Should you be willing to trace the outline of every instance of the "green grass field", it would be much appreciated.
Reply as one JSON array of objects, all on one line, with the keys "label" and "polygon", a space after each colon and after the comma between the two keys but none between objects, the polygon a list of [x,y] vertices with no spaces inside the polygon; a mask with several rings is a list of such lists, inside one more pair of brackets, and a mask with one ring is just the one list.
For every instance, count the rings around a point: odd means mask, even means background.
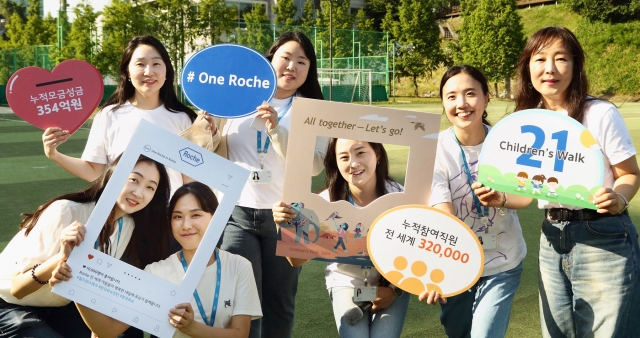
[{"label": "green grass field", "polygon": [[[21,212],[31,212],[40,204],[57,195],[84,187],[87,183],[68,174],[44,156],[41,140],[41,131],[19,120],[15,115],[0,113],[0,214],[4,215],[0,221],[0,251],[17,232]],[[522,283],[515,298],[507,337],[527,338],[540,336],[537,291],[537,259],[542,212],[533,205],[518,212],[529,252],[524,262]],[[336,337],[337,333],[324,280],[324,263],[312,261],[303,267],[298,290],[294,337]],[[402,337],[443,337],[444,333],[439,323],[439,308],[417,302],[417,297],[412,297],[405,323]],[[617,103],[636,144],[640,148],[640,103]],[[60,148],[63,153],[73,156],[80,156],[88,135],[88,126],[86,125]],[[442,107],[436,102],[403,103],[399,98],[391,107],[416,111],[441,113]],[[489,106],[490,120],[495,123],[508,112],[513,110],[513,102],[492,101]],[[630,211],[635,224],[640,220],[640,199],[634,199]],[[404,172],[404,167],[391,165],[394,176]],[[441,128],[449,127],[448,121],[443,117]],[[406,161],[406,155],[393,154],[402,158]]]}]

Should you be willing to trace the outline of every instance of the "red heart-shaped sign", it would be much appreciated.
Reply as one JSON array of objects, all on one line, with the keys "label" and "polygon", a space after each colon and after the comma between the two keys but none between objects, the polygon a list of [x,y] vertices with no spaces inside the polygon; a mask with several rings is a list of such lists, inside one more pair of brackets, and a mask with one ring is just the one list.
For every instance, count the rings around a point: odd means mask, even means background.
[{"label": "red heart-shaped sign", "polygon": [[93,255],[89,254],[88,255],[89,260],[93,259],[95,257]]},{"label": "red heart-shaped sign", "polygon": [[104,86],[102,77],[95,67],[87,62],[79,60],[67,60],[62,62],[51,71],[37,67],[30,67],[22,68],[12,75],[7,83],[6,92],[7,101],[14,113],[29,123],[43,130],[49,127],[58,127],[73,134],[88,119],[98,105],[103,95]]}]

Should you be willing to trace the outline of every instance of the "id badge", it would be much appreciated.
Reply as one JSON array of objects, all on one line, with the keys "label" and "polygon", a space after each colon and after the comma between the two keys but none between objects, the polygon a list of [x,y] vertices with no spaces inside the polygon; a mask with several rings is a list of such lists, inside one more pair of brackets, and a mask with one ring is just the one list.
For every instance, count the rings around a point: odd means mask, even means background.
[{"label": "id badge", "polygon": [[361,286],[363,287],[358,287],[354,288],[354,292],[353,301],[354,303],[363,302],[367,302],[375,300],[377,297],[377,287],[369,287]]},{"label": "id badge", "polygon": [[255,171],[251,171],[251,176],[250,174],[249,180],[254,184],[267,184],[272,183],[272,172],[269,170],[253,170]]},{"label": "id badge", "polygon": [[479,235],[478,238],[482,246],[483,250],[492,250],[497,248],[497,235],[495,234],[485,234]]}]

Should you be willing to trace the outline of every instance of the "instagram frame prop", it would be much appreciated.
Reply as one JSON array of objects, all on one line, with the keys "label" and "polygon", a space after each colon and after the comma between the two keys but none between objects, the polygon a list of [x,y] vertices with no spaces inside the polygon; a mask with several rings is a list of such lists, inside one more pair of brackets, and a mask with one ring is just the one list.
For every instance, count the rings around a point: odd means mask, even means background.
[{"label": "instagram frame prop", "polygon": [[[189,302],[209,259],[248,178],[249,171],[149,122],[142,119],[86,225],[87,232],[81,245],[75,248],[67,261],[73,271],[73,278],[54,287],[52,292],[123,322],[160,337],[172,337],[176,329],[168,323],[168,311],[177,304]],[[180,285],[176,285],[121,261],[97,250],[93,246],[115,202],[140,155],[146,156],[222,192],[223,196],[200,245]]]},{"label": "instagram frame prop", "polygon": [[[396,206],[412,204],[427,204],[429,200],[441,115],[437,114],[299,98],[295,98],[293,102],[285,174],[283,201],[294,204],[293,208],[297,215],[291,223],[281,223],[282,240],[278,242],[276,254],[282,256],[340,262],[350,264],[371,265],[366,243],[369,228],[378,215]],[[317,137],[350,139],[409,147],[405,180],[403,193],[391,193],[377,199],[364,208],[358,208],[346,201],[329,202],[311,191],[313,156]],[[345,245],[334,249],[342,231],[337,230],[344,224],[348,225],[343,241]]]}]

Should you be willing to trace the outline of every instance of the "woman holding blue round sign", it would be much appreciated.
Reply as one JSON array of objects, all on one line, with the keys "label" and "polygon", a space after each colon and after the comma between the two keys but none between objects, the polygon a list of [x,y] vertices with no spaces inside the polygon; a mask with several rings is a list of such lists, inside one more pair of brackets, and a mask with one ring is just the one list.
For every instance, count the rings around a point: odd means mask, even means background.
[{"label": "woman holding blue round sign", "polygon": [[[293,330],[295,299],[300,268],[290,266],[286,258],[275,255],[277,241],[280,237],[273,220],[272,205],[281,199],[284,182],[284,171],[287,154],[288,127],[290,121],[293,98],[297,96],[315,99],[323,99],[317,75],[316,55],[310,41],[302,32],[286,32],[277,38],[266,54],[277,74],[277,89],[273,100],[257,108],[257,113],[242,118],[222,120],[206,116],[212,125],[213,138],[211,150],[248,169],[253,173],[244,188],[222,236],[221,249],[243,256],[251,262],[262,306],[263,320],[252,321],[250,337],[290,337]],[[322,171],[328,140],[323,140],[316,145],[314,156],[314,176]],[[265,126],[261,131],[252,128],[253,119],[262,119]],[[252,179],[254,175],[260,179]]]},{"label": "woman holding blue round sign", "polygon": [[[69,132],[58,128],[47,128],[42,137],[45,155],[71,174],[88,181],[93,181],[126,149],[140,119],[144,119],[160,127],[177,134],[190,127],[197,116],[194,111],[179,101],[173,87],[174,71],[169,55],[162,43],[152,36],[139,36],[130,40],[123,53],[119,67],[120,75],[118,87],[96,114],[81,158],[76,158],[60,153],[57,148],[70,138]],[[171,190],[175,191],[182,183],[182,175],[176,171],[167,168],[171,182]],[[81,101],[81,95],[76,99]]]},{"label": "woman holding blue round sign", "polygon": [[486,136],[490,128],[486,110],[489,100],[489,93],[487,81],[483,74],[473,66],[452,66],[443,76],[440,87],[440,94],[445,114],[453,126],[439,134],[436,161],[429,205],[459,217],[481,240],[485,259],[483,273],[475,286],[467,292],[445,299],[434,291],[426,291],[418,298],[430,304],[441,303],[440,319],[448,337],[504,337],[506,333],[513,299],[521,280],[522,262],[526,254],[526,245],[515,209],[528,205],[531,198],[496,192],[497,202],[490,207],[482,205],[472,188],[478,172],[478,158]]},{"label": "woman holding blue round sign", "polygon": [[591,210],[540,200],[537,205],[545,211],[541,237],[539,259],[539,285],[542,332],[544,337],[587,337],[638,337],[637,320],[640,316],[640,251],[637,231],[630,218],[627,209],[640,184],[636,153],[631,137],[619,112],[614,105],[588,95],[588,83],[584,67],[585,55],[575,35],[565,27],[545,27],[533,34],[522,53],[518,65],[518,88],[516,94],[516,111],[534,108],[545,108],[573,118],[584,125],[595,138],[602,151],[605,171],[603,188],[596,192],[594,200],[598,210]]}]

